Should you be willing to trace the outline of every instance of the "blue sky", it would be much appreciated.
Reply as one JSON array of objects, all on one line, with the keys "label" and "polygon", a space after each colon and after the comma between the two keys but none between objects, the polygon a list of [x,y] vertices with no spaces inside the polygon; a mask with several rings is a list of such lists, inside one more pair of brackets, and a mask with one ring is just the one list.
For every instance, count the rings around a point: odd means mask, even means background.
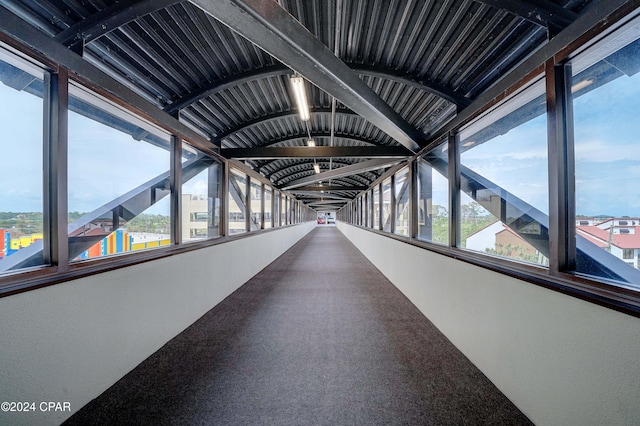
[{"label": "blue sky", "polygon": [[638,116],[640,109],[640,75],[629,77],[624,76],[575,100],[574,105],[576,153],[576,195],[577,213],[587,215],[640,216],[640,190],[638,184],[640,180],[640,120]]},{"label": "blue sky", "polygon": [[[640,76],[620,78],[577,99],[574,103],[576,152],[576,201],[578,214],[589,215],[640,216],[640,200],[637,183],[640,179],[640,120],[636,117],[640,107]],[[129,136],[70,113],[69,210],[90,211],[168,169],[169,153],[145,143],[135,141]],[[42,152],[41,99],[23,92],[19,92],[0,84],[0,125],[5,135],[0,176],[0,211],[41,211]],[[488,142],[473,148],[463,154],[462,162],[544,212],[548,212],[547,201],[546,127],[544,116],[540,116]],[[197,193],[207,187],[203,179],[196,179],[183,189],[186,193]],[[168,207],[159,206],[153,210],[168,211]]]}]

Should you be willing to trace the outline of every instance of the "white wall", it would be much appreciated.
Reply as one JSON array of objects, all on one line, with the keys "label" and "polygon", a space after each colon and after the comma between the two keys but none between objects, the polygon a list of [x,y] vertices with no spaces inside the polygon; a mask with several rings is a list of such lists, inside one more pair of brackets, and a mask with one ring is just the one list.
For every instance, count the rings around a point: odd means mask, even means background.
[{"label": "white wall", "polygon": [[511,400],[537,425],[637,425],[640,420],[640,319],[620,313],[522,281],[462,262],[339,222],[338,227],[355,245],[374,264]]},{"label": "white wall", "polygon": [[[0,425],[40,425],[59,424],[110,386],[260,271],[316,226],[313,221],[198,250],[15,295],[0,299],[0,401],[36,402],[36,412],[7,413],[0,410]],[[40,412],[41,401],[70,402],[72,412]]]}]

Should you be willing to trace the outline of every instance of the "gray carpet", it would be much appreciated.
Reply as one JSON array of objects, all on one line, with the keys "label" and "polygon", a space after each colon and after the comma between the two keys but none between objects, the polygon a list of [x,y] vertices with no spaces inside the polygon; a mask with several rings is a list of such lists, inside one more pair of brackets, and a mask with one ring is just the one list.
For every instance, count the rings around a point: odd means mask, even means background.
[{"label": "gray carpet", "polygon": [[318,227],[273,263],[68,420],[67,425],[392,425],[510,425],[531,424],[525,416],[476,368],[334,227]]}]

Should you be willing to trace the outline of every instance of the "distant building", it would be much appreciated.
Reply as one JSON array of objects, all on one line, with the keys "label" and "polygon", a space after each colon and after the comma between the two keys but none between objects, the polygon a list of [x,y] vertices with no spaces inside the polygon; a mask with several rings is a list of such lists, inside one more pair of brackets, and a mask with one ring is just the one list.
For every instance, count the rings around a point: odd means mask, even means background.
[{"label": "distant building", "polygon": [[533,246],[526,241],[517,233],[500,221],[496,221],[491,224],[470,235],[466,240],[466,248],[476,251],[489,253],[542,265],[548,265],[548,259]]},{"label": "distant building", "polygon": [[5,229],[0,229],[0,260],[20,250],[29,246],[35,242],[43,239],[43,234],[39,233],[12,238],[10,231]]},{"label": "distant building", "polygon": [[183,240],[188,241],[194,239],[206,238],[208,235],[208,229],[212,220],[209,213],[211,211],[210,198],[205,195],[182,194],[182,236]]},{"label": "distant building", "polygon": [[601,248],[609,252],[616,257],[622,260],[631,266],[640,269],[640,218],[578,218],[576,221],[576,233]]}]

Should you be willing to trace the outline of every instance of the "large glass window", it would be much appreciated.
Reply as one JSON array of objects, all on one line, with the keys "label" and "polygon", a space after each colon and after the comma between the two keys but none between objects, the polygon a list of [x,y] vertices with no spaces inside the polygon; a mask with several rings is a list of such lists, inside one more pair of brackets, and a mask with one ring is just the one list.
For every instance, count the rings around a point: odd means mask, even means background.
[{"label": "large glass window", "polygon": [[372,229],[380,229],[380,196],[379,185],[375,185],[372,189],[373,199],[373,220]]},{"label": "large glass window", "polygon": [[273,216],[272,218],[273,198],[273,191],[271,187],[265,185],[265,190],[264,195],[265,199],[264,208],[265,209],[264,214],[264,228],[266,229],[272,227],[272,222]]},{"label": "large glass window", "polygon": [[247,232],[246,220],[247,208],[246,202],[247,186],[248,180],[246,175],[234,169],[230,169],[229,182],[229,192],[228,196],[229,204],[229,216],[228,221],[229,235],[237,234]]},{"label": "large glass window", "polygon": [[6,51],[0,48],[0,119],[0,127],[3,133],[0,143],[1,160],[0,175],[0,273],[18,269],[24,266],[35,266],[44,264],[43,249],[44,228],[43,224],[43,107],[44,75],[41,71]]},{"label": "large glass window", "polygon": [[395,234],[409,236],[410,232],[410,225],[409,221],[410,213],[410,208],[409,204],[410,196],[410,191],[409,168],[406,167],[395,174],[394,188],[396,201],[395,206],[395,225],[394,232]]},{"label": "large glass window", "polygon": [[169,135],[81,87],[70,83],[68,149],[69,259],[80,260],[117,254],[140,249],[155,248],[171,244],[171,227],[169,187],[170,150]]},{"label": "large glass window", "polygon": [[285,195],[284,194],[281,198],[281,203],[282,207],[281,212],[281,221],[283,225],[284,226],[288,225],[288,211],[289,205],[288,200],[289,202],[289,197]]},{"label": "large glass window", "polygon": [[220,211],[221,167],[220,163],[186,144],[183,144],[182,181],[182,196],[181,233],[183,242],[188,242],[217,237],[220,235]]},{"label": "large glass window", "polygon": [[548,189],[547,128],[545,111],[544,80],[539,81],[494,111],[462,131],[459,136],[461,187],[461,242],[463,247],[474,250],[537,264],[548,265]]},{"label": "large glass window", "polygon": [[250,202],[251,206],[251,216],[250,225],[252,231],[258,230],[262,228],[262,186],[260,182],[255,182],[251,181],[251,192],[250,196],[251,198]]},{"label": "large glass window", "polygon": [[575,144],[575,184],[577,272],[618,280],[640,286],[639,258],[634,255],[640,248],[640,190],[637,183],[640,178],[640,121],[638,117],[640,104],[640,24],[635,23],[613,35],[593,49],[576,58],[573,64],[573,78],[572,82]]},{"label": "large glass window", "polygon": [[367,227],[371,227],[371,191],[366,191],[362,197],[364,201],[364,205],[362,207],[364,211],[364,221],[363,225]]},{"label": "large glass window", "polygon": [[383,181],[382,186],[382,225],[383,225],[382,229],[387,232],[391,232],[391,202],[392,198],[391,189],[391,178],[389,177]]},{"label": "large glass window", "polygon": [[274,227],[278,227],[281,226],[281,219],[280,215],[281,207],[281,194],[278,190],[277,192],[274,188],[274,197],[273,201],[274,205]]},{"label": "large glass window", "polygon": [[417,185],[418,219],[417,239],[448,245],[449,241],[449,191],[448,168],[448,157],[447,144],[443,143],[418,160],[417,168],[418,172]]}]

